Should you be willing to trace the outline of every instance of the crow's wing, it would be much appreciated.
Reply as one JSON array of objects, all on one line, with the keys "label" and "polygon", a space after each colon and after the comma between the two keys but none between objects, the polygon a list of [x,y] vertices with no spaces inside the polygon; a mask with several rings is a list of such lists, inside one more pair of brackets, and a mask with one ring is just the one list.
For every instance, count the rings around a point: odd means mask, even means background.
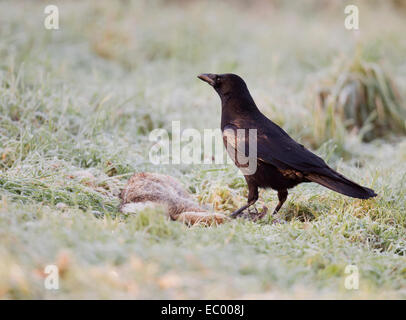
[{"label": "crow's wing", "polygon": [[302,145],[293,140],[289,135],[270,120],[267,126],[258,126],[256,137],[256,144],[249,140],[249,133],[247,129],[244,129],[245,133],[241,134],[235,133],[239,130],[233,125],[226,125],[223,131],[223,135],[231,137],[233,131],[236,137],[236,149],[248,157],[250,150],[252,155],[252,148],[256,148],[256,153],[257,159],[281,169],[294,169],[306,173],[315,172],[322,173],[326,168],[330,169],[323,159],[308,150]]}]

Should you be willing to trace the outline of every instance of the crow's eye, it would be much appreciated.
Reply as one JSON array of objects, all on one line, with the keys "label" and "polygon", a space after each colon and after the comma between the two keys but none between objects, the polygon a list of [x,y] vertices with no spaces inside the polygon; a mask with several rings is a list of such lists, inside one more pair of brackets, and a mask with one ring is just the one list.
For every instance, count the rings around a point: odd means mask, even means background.
[{"label": "crow's eye", "polygon": [[218,75],[216,78],[216,82],[219,82],[220,81],[220,77]]}]

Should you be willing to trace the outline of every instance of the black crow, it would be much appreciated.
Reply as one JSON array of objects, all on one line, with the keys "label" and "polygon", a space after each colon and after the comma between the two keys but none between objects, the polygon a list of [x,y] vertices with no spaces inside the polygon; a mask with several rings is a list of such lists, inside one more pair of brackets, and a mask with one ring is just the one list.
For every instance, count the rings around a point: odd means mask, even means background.
[{"label": "black crow", "polygon": [[[232,217],[237,217],[247,208],[255,203],[258,198],[258,188],[271,188],[277,191],[279,202],[275,209],[274,214],[278,212],[287,198],[289,189],[303,182],[315,182],[334,191],[355,198],[366,199],[377,196],[375,192],[348,179],[328,166],[322,159],[295,141],[281,128],[260,112],[255,103],[243,79],[236,74],[200,74],[198,78],[210,84],[220,96],[222,105],[221,128],[223,135],[223,140],[228,152],[243,173],[248,185],[248,203],[231,214]],[[256,128],[256,153],[255,157],[257,169],[252,172],[247,172],[246,164],[241,164],[238,157],[240,153],[250,161],[252,157],[249,153],[251,141],[247,132],[245,132]],[[243,136],[238,134],[240,130],[245,131]]]}]

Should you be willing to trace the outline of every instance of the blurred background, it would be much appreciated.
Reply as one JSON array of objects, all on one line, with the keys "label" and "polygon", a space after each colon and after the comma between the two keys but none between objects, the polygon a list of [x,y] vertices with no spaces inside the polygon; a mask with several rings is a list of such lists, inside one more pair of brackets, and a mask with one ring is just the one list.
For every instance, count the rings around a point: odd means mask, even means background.
[{"label": "blurred background", "polygon": [[[365,276],[369,284],[360,293],[361,297],[379,296],[384,286],[393,297],[399,297],[404,289],[405,218],[406,108],[406,1],[330,1],[322,0],[300,1],[266,0],[244,1],[134,1],[51,1],[59,10],[59,30],[47,30],[44,26],[46,1],[2,0],[0,6],[0,187],[2,199],[0,221],[0,298],[47,298],[56,296],[42,288],[43,266],[53,260],[64,272],[65,286],[58,297],[228,298],[243,297],[331,297],[350,294],[340,289],[341,274],[346,264],[355,261],[366,266]],[[382,198],[373,203],[353,203],[316,187],[299,188],[293,193],[285,213],[296,221],[282,230],[271,230],[272,237],[251,224],[225,226],[216,230],[188,229],[150,214],[117,218],[118,191],[134,171],[158,171],[177,176],[201,202],[210,203],[219,211],[229,212],[245,202],[246,185],[233,166],[153,166],[148,159],[150,131],[157,128],[171,129],[171,121],[181,120],[181,128],[214,129],[220,126],[220,101],[214,91],[196,78],[199,73],[235,73],[244,78],[259,108],[297,140],[316,151],[332,165],[361,183],[375,188]],[[325,246],[320,229],[301,242],[297,234],[304,231],[307,215],[318,222],[315,226],[340,239],[347,239],[342,248]],[[349,3],[359,7],[359,30],[346,30],[344,9]],[[332,207],[338,207],[335,221],[322,219]],[[268,190],[261,196],[264,202],[275,202],[275,195]],[[309,241],[313,241],[317,255],[303,249]],[[245,241],[231,240],[236,232]],[[385,252],[386,258],[375,256],[373,252]],[[275,242],[268,246],[262,236]],[[394,273],[381,273],[391,267]]]},{"label": "blurred background", "polygon": [[[200,72],[237,73],[245,79],[258,103],[272,118],[316,147],[330,138],[343,145],[344,129],[363,129],[361,138],[368,140],[385,135],[386,131],[405,132],[404,111],[398,111],[401,98],[405,90],[405,43],[404,39],[406,6],[405,1],[328,1],[316,0],[303,3],[296,1],[256,1],[70,1],[56,2],[60,16],[60,31],[45,30],[44,25],[46,1],[2,1],[2,71],[6,72],[11,63],[18,68],[24,62],[26,75],[34,78],[51,70],[57,79],[62,80],[72,77],[85,86],[98,85],[96,79],[110,78],[109,85],[119,87],[124,93],[120,95],[133,100],[140,109],[151,111],[137,126],[162,126],[164,117],[183,120],[186,125],[196,127],[217,127],[219,111],[217,97],[194,78]],[[360,23],[358,31],[344,29],[344,9],[347,4],[355,4],[359,7]],[[134,104],[129,102],[117,107],[117,117],[122,121],[133,121],[123,114],[134,114]],[[190,114],[200,114],[197,119]]]}]

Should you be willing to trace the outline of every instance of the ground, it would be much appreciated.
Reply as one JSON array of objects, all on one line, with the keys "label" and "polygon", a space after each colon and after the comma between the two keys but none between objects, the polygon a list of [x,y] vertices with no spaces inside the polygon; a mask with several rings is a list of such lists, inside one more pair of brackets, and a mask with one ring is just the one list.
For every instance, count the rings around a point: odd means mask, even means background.
[{"label": "ground", "polygon": [[[53,1],[59,8],[60,30],[44,29],[44,1],[1,1],[0,6],[0,231],[0,299],[121,298],[222,298],[406,298],[406,138],[395,135],[363,144],[354,132],[344,132],[340,139],[327,139],[318,131],[312,107],[313,85],[337,60],[352,56],[358,47],[362,48],[364,57],[381,64],[394,80],[401,95],[406,96],[406,63],[405,12],[400,0],[377,8],[360,2],[360,30],[356,32],[344,29],[344,7],[340,0],[321,7],[320,1],[310,1],[307,6],[280,1],[255,1],[255,5],[228,2],[140,1]],[[197,200],[227,214],[246,202],[246,182],[233,165],[152,165],[149,160],[149,133],[156,128],[171,129],[171,121],[179,120],[182,128],[213,129],[220,127],[220,102],[214,91],[195,77],[202,72],[233,72],[243,76],[261,110],[296,139],[313,150],[340,172],[377,192],[378,197],[364,201],[349,198],[312,184],[301,185],[292,190],[281,214],[286,224],[273,224],[271,216],[260,222],[237,220],[216,227],[186,226],[169,220],[162,210],[146,210],[135,215],[124,215],[118,212],[118,192],[133,172],[161,172],[178,178]],[[44,267],[57,264],[60,273],[59,290],[44,289]],[[359,274],[359,290],[350,290],[345,286],[349,264],[357,266]],[[258,207],[274,207],[278,201],[274,191],[261,191]]]}]

